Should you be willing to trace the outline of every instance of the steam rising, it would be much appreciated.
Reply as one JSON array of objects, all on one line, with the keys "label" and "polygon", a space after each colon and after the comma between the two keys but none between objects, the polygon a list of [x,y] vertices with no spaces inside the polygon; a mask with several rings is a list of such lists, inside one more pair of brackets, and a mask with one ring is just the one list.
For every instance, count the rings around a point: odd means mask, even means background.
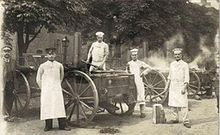
[{"label": "steam rising", "polygon": [[[217,46],[217,44],[214,48],[206,45],[207,37],[208,36],[202,36],[200,37],[200,41],[198,44],[199,47],[197,49],[196,46],[194,48],[190,48],[187,50],[183,50],[186,52],[192,52],[190,53],[194,54],[193,59],[188,56],[187,57],[187,53],[182,54],[186,57],[182,58],[187,62],[190,62],[189,65],[190,68],[193,68],[197,70],[210,70],[205,68],[209,63],[209,67],[214,67],[216,62],[215,59],[216,53],[212,50],[216,50]],[[153,51],[155,52],[150,51],[149,54],[150,57],[148,58],[144,58],[143,60],[155,69],[164,70],[168,70],[170,62],[174,60],[172,50],[177,47],[183,48],[184,49],[188,47],[185,47],[184,39],[182,33],[181,34],[180,32],[175,35],[174,35],[164,43],[167,49],[166,53],[167,57],[164,57],[164,55],[160,53],[163,51]],[[196,56],[194,55],[199,54]]]},{"label": "steam rising", "polygon": [[213,56],[214,56],[212,51],[206,46],[205,45],[206,37],[202,36],[200,39],[200,44],[199,48],[200,52],[198,56],[190,63],[189,62],[189,67],[192,68],[193,68],[197,70],[202,69],[200,70],[205,70],[207,62],[208,62],[213,59],[214,59]]}]

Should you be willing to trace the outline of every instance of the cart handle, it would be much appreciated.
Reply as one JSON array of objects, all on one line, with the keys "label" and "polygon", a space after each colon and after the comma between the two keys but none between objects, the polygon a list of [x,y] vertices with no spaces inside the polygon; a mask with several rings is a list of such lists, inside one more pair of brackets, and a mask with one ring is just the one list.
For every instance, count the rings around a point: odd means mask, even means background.
[{"label": "cart handle", "polygon": [[84,60],[80,60],[84,63],[89,64],[89,65],[94,67],[98,69],[98,70],[102,70],[104,69],[96,65],[90,63]]}]

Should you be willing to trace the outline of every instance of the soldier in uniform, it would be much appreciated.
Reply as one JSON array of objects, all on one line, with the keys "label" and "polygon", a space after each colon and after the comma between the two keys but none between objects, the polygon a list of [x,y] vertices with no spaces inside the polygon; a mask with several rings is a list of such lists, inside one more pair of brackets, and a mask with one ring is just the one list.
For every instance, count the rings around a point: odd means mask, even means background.
[{"label": "soldier in uniform", "polygon": [[4,91],[3,108],[3,115],[5,116],[4,119],[5,120],[9,122],[13,122],[14,120],[11,113],[12,113],[12,109],[14,100],[14,96],[13,91],[14,90],[15,68],[16,63],[14,59],[11,58],[11,56],[12,46],[7,45],[2,48],[3,59],[5,63],[3,69],[3,74],[5,85]]},{"label": "soldier in uniform", "polygon": [[[91,64],[94,65],[95,65],[101,69],[106,70],[106,66],[105,62],[106,62],[109,51],[109,49],[108,45],[104,42],[103,43],[103,39],[104,33],[102,32],[98,32],[96,33],[97,39],[97,41],[92,44],[89,50],[87,59],[87,63],[89,63],[90,58],[92,58],[92,60]],[[90,72],[95,70],[97,69],[93,66],[90,66],[89,72],[90,70]]]},{"label": "soldier in uniform", "polygon": [[144,114],[145,102],[145,93],[144,84],[141,76],[143,71],[147,69],[149,72],[151,69],[151,67],[142,61],[138,60],[138,49],[133,49],[129,52],[131,52],[131,56],[132,60],[128,62],[127,69],[126,69],[128,73],[134,74],[135,82],[137,90],[137,104],[141,105],[140,106],[140,117],[142,118],[146,117],[145,112]]},{"label": "soldier in uniform", "polygon": [[48,61],[47,61],[40,65],[37,74],[36,80],[41,90],[41,96],[40,100],[41,104],[40,108],[40,118],[41,120],[45,120],[46,125],[45,126],[44,131],[48,131],[52,129],[52,119],[58,118],[59,125],[59,129],[68,131],[72,129],[67,127],[66,120],[66,114],[64,105],[64,101],[61,84],[62,81],[64,76],[64,69],[62,64],[54,60],[56,56],[55,52],[56,48],[48,48],[46,49],[47,55]]},{"label": "soldier in uniform", "polygon": [[172,51],[174,52],[174,56],[176,60],[170,64],[170,68],[169,72],[168,79],[165,89],[165,90],[169,89],[169,93],[168,104],[171,108],[172,110],[172,115],[174,119],[169,122],[170,123],[179,123],[179,111],[182,111],[183,117],[183,125],[188,128],[192,128],[191,127],[188,116],[188,104],[187,93],[187,89],[189,82],[189,67],[187,63],[182,60],[182,49],[180,48],[176,48]]}]

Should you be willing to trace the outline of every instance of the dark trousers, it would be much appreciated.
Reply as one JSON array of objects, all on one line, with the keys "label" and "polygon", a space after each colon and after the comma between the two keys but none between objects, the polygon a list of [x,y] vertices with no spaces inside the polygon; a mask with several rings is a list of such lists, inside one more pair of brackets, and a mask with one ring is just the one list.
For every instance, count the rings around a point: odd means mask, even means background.
[{"label": "dark trousers", "polygon": [[219,113],[219,87],[217,87],[215,92],[217,100],[217,107]]},{"label": "dark trousers", "polygon": [[3,111],[4,115],[8,115],[11,116],[12,109],[14,100],[14,96],[13,92],[14,88],[13,81],[7,81],[6,84],[4,92],[4,102],[3,100],[4,104],[3,102],[4,107]]},{"label": "dark trousers", "polygon": [[[66,118],[58,118],[58,124],[60,129],[62,129],[66,127],[67,126],[66,123]],[[53,120],[51,119],[46,119],[45,122],[45,128],[51,129],[53,127],[52,123],[53,125]]]}]

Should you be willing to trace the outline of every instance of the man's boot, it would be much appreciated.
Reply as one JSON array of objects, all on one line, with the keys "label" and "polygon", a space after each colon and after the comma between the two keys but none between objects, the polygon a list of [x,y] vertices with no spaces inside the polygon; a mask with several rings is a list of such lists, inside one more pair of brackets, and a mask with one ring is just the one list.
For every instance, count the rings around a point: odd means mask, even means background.
[{"label": "man's boot", "polygon": [[45,120],[45,126],[44,130],[45,132],[51,130],[52,128],[52,119],[49,119]]}]

